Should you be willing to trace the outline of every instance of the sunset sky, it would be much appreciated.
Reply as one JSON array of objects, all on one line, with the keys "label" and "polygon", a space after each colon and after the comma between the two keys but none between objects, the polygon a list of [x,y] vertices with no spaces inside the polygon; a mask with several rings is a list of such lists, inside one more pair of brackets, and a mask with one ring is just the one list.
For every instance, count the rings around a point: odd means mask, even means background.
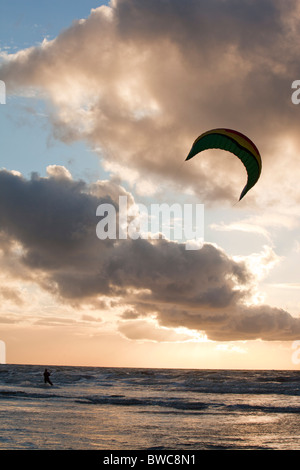
[{"label": "sunset sky", "polygon": [[[300,360],[300,288],[300,177],[300,106],[291,102],[293,80],[300,80],[299,42],[300,36],[300,8],[298,0],[115,0],[104,2],[88,0],[40,1],[0,0],[0,79],[6,83],[6,104],[0,105],[1,145],[0,188],[0,338],[5,344],[8,363],[138,367],[300,369]],[[171,239],[101,240],[96,236],[98,204],[111,203],[118,209],[119,196],[126,196],[131,204],[204,204],[204,246],[186,251],[185,242]],[[247,135],[260,150],[263,170],[259,181],[239,203],[238,198],[246,182],[245,168],[235,156],[223,151],[207,151],[184,163],[194,139],[204,131],[220,127],[235,129]]]}]

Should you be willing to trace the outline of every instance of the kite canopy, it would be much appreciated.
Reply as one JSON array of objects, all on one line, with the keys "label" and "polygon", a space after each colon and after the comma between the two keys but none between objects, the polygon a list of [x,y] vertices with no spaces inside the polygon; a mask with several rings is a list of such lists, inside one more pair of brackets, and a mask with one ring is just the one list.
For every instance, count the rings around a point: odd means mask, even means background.
[{"label": "kite canopy", "polygon": [[247,183],[240,196],[239,200],[241,200],[246,194],[256,183],[259,179],[262,167],[262,163],[260,154],[254,143],[246,136],[239,132],[229,129],[222,128],[218,129],[214,129],[201,134],[195,141],[186,159],[187,161],[200,152],[209,149],[221,149],[235,154],[243,163],[246,169],[248,178]]}]

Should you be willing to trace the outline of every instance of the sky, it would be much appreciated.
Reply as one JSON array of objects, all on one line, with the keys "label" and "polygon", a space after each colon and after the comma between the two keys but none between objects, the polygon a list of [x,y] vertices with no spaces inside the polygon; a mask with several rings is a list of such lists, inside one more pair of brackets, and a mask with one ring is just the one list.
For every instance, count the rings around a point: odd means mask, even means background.
[{"label": "sky", "polygon": [[[300,79],[300,65],[297,52],[300,32],[300,9],[297,0],[181,0],[43,1],[0,0],[0,78],[6,87],[6,104],[0,104],[1,146],[0,185],[0,340],[5,343],[7,363],[122,367],[262,369],[300,369],[300,284],[299,275],[300,247],[299,231],[300,107],[292,97],[294,81]],[[203,242],[187,250],[187,239],[172,239],[172,233],[155,236],[99,239],[97,232],[98,223],[109,219],[97,216],[97,208],[105,203],[121,214],[120,197],[126,197],[130,208],[160,204],[204,207]],[[232,154],[218,150],[206,151],[184,162],[193,142],[202,132],[219,127],[235,129],[251,138],[262,156],[262,173],[257,183],[239,203],[238,198],[247,180],[244,165]]]}]

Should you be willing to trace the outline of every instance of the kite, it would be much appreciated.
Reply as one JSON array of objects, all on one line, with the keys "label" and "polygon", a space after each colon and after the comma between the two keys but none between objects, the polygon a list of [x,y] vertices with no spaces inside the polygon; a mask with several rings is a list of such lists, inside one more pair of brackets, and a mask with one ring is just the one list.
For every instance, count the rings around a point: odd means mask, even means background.
[{"label": "kite", "polygon": [[231,152],[239,158],[245,166],[247,173],[247,182],[240,196],[239,201],[243,198],[250,189],[256,184],[261,174],[262,164],[260,153],[254,143],[245,135],[235,130],[220,128],[207,131],[200,135],[195,141],[186,159],[186,161],[190,159],[200,152],[209,149],[219,149]]}]

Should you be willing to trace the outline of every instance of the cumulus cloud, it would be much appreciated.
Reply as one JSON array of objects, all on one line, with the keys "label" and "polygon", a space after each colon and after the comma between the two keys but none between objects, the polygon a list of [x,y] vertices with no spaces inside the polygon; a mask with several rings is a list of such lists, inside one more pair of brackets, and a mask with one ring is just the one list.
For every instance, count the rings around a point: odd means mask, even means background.
[{"label": "cumulus cloud", "polygon": [[[155,240],[140,239],[112,240],[99,240],[96,235],[97,216],[95,211],[100,203],[113,203],[118,211],[118,195],[127,193],[121,186],[105,181],[89,185],[71,178],[57,177],[56,171],[43,178],[34,173],[30,180],[2,169],[0,173],[0,225],[1,233],[0,248],[12,248],[14,263],[6,263],[6,258],[1,258],[2,271],[8,270],[11,278],[20,276],[37,284],[43,289],[67,304],[92,305],[96,308],[106,300],[106,304],[123,313],[119,331],[131,338],[146,337],[151,340],[173,340],[181,336],[162,329],[182,327],[207,335],[209,339],[221,340],[254,339],[293,339],[299,336],[300,321],[285,311],[262,305],[249,306],[247,302],[255,288],[255,277],[248,267],[250,259],[232,259],[219,247],[205,242],[201,250],[187,251],[184,244],[161,239]],[[265,269],[270,263],[277,262],[273,251],[266,249],[260,257],[256,256],[256,264],[260,262]],[[0,295],[18,300],[12,291],[3,286]],[[150,328],[153,318],[158,323]],[[65,172],[60,169],[59,176]]]},{"label": "cumulus cloud", "polygon": [[[299,145],[298,119],[300,110],[291,102],[291,83],[300,76],[297,48],[300,14],[297,1],[263,0],[259,2],[249,1],[190,0],[188,6],[181,0],[114,0],[108,5],[93,9],[89,17],[74,23],[53,40],[7,56],[0,68],[1,78],[6,81],[8,92],[28,92],[33,90],[49,100],[54,136],[67,142],[83,138],[98,152],[106,169],[125,178],[130,174],[132,184],[140,184],[142,177],[150,192],[169,182],[182,191],[191,188],[203,201],[235,200],[244,184],[245,176],[243,166],[233,158],[212,152],[180,167],[193,141],[203,130],[220,126],[237,128],[255,141],[263,156],[264,169],[261,181],[248,197],[272,204],[281,200],[283,184],[290,190],[286,196],[299,200],[296,172],[290,172],[284,156],[293,162],[293,168],[298,165],[295,152],[289,153],[289,148]],[[134,181],[128,170],[137,172]]]},{"label": "cumulus cloud", "polygon": [[123,322],[119,324],[118,331],[127,338],[133,340],[137,340],[159,342],[180,342],[191,341],[192,335],[187,333],[177,332],[175,330],[169,329],[165,327],[159,327],[155,322],[147,320],[137,320],[135,321]]},{"label": "cumulus cloud", "polygon": [[6,171],[0,171],[0,208],[2,232],[22,245],[21,259],[24,266],[33,270],[37,269],[50,275],[50,285],[57,288],[62,295],[79,298],[97,294],[114,292],[121,293],[130,287],[147,291],[140,297],[147,298],[147,292],[152,292],[152,298],[156,301],[171,299],[175,302],[184,293],[187,302],[192,304],[202,302],[213,305],[227,305],[240,295],[232,287],[246,281],[247,274],[241,265],[231,260],[220,250],[211,245],[205,245],[203,249],[189,252],[185,249],[185,245],[161,240],[154,243],[144,239],[132,240],[99,240],[96,235],[97,216],[96,211],[98,205],[105,203],[113,204],[118,208],[116,187],[112,183],[112,192],[109,194],[109,185],[105,183],[106,196],[99,196],[103,191],[102,183],[98,185],[99,192],[97,197],[94,183],[90,188],[84,182],[50,177],[42,178],[35,174],[28,180]]},{"label": "cumulus cloud", "polygon": [[213,310],[200,308],[191,310],[174,307],[173,309],[167,308],[159,312],[159,322],[165,326],[176,327],[184,325],[188,328],[201,330],[206,334],[209,339],[217,341],[235,341],[260,339],[268,341],[278,340],[296,340],[300,333],[300,322],[299,318],[295,318],[286,311],[266,305],[248,306],[239,304],[227,309]]},{"label": "cumulus cloud", "polygon": [[71,173],[65,167],[58,165],[49,165],[47,168],[47,174],[51,177],[59,179],[72,179]]}]

